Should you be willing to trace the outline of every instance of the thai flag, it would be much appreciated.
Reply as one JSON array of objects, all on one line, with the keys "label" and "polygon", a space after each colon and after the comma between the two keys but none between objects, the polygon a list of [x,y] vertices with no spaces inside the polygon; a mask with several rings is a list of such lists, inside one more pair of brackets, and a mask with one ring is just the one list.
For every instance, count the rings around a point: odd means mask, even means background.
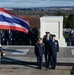
[{"label": "thai flag", "polygon": [[19,17],[15,15],[14,15],[7,11],[2,8],[0,8],[0,29],[13,30],[19,31],[23,32],[28,33],[28,31],[30,27],[29,21],[25,18]]}]

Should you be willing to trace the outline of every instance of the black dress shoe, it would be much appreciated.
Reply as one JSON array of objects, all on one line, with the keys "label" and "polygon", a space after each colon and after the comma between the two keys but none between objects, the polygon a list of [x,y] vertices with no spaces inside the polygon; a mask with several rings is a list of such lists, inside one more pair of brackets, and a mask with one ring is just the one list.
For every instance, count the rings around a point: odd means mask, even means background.
[{"label": "black dress shoe", "polygon": [[55,69],[55,67],[51,67],[51,69]]},{"label": "black dress shoe", "polygon": [[46,68],[49,68],[49,66],[46,66]]},{"label": "black dress shoe", "polygon": [[41,67],[37,67],[37,69],[43,69]]},{"label": "black dress shoe", "polygon": [[42,69],[40,66],[39,69]]}]

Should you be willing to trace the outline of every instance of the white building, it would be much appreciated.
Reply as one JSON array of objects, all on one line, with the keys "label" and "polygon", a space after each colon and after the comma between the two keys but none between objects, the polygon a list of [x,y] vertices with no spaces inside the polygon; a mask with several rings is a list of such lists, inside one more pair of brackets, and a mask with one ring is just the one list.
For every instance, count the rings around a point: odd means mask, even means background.
[{"label": "white building", "polygon": [[59,46],[62,47],[66,47],[67,45],[64,38],[63,33],[63,16],[43,16],[45,17],[41,17],[40,20],[40,37],[42,37],[46,34],[44,33],[48,31],[52,34],[55,34],[56,36],[56,38],[59,42]]}]

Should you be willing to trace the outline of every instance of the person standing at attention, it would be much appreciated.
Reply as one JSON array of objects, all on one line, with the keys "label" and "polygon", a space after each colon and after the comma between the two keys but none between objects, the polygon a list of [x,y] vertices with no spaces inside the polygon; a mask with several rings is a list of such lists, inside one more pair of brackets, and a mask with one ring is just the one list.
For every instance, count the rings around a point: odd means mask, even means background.
[{"label": "person standing at attention", "polygon": [[37,63],[38,69],[42,69],[42,64],[43,54],[45,54],[45,46],[43,42],[42,43],[42,38],[38,38],[37,43],[35,45],[35,54],[37,58]]}]

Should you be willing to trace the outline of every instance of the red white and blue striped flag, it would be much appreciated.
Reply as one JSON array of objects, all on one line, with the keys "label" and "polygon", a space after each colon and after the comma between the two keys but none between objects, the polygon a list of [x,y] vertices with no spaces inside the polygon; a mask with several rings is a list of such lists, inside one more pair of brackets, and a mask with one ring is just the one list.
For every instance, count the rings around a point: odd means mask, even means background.
[{"label": "red white and blue striped flag", "polygon": [[25,18],[19,17],[15,15],[14,15],[7,11],[2,8],[0,8],[0,29],[13,30],[19,31],[23,32],[28,33],[29,28],[30,26],[29,21]]}]

